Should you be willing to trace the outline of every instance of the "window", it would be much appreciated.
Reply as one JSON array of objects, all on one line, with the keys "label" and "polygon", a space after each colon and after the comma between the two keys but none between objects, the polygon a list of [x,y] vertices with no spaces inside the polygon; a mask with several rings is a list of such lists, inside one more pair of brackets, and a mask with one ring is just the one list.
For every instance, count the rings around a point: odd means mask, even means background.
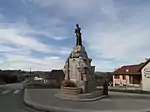
[{"label": "window", "polygon": [[123,75],[123,79],[126,79],[126,77],[127,76]]},{"label": "window", "polygon": [[115,80],[116,79],[119,79],[119,75],[114,75]]},{"label": "window", "polygon": [[126,72],[129,72],[129,69],[126,69]]}]

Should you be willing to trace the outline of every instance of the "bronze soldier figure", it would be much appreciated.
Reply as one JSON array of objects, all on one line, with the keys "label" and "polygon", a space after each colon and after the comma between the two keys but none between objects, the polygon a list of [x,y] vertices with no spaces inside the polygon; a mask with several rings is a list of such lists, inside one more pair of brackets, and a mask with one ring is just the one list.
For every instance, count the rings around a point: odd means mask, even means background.
[{"label": "bronze soldier figure", "polygon": [[76,41],[76,47],[77,45],[82,46],[82,43],[81,32],[80,33],[81,29],[77,23],[76,26],[77,28],[75,30],[77,40]]}]

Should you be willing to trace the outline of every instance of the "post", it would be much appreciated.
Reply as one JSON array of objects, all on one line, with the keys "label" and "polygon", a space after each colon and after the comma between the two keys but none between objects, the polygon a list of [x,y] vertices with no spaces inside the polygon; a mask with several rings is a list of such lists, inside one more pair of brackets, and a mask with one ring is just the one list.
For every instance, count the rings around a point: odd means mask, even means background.
[{"label": "post", "polygon": [[127,89],[127,76],[126,78],[126,91]]},{"label": "post", "polygon": [[108,85],[106,79],[103,85],[103,95],[108,95]]},{"label": "post", "polygon": [[30,75],[31,73],[31,67],[30,69]]},{"label": "post", "polygon": [[132,78],[133,80],[133,89],[134,87],[134,74]]},{"label": "post", "polygon": [[68,81],[70,79],[70,75],[69,77],[70,73],[69,72],[70,72],[69,67],[70,66],[69,63],[69,59],[68,57]]},{"label": "post", "polygon": [[30,77],[29,75],[30,78],[29,79],[31,80],[31,67],[30,70]]},{"label": "post", "polygon": [[116,84],[115,79],[115,75],[113,73],[113,87],[115,87],[115,82]]}]

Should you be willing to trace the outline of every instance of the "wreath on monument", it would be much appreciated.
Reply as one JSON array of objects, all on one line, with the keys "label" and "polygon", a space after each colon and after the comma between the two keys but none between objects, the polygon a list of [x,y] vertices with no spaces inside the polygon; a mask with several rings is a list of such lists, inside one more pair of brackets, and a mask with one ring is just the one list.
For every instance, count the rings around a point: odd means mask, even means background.
[{"label": "wreath on monument", "polygon": [[67,80],[63,80],[65,81],[62,81],[61,85],[64,87],[77,87],[77,86],[73,81]]}]

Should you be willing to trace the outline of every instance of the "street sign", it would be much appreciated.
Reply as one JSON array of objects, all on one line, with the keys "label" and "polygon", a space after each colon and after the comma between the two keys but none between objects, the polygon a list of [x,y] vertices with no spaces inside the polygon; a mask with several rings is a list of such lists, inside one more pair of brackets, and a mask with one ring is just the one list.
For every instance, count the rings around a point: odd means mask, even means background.
[{"label": "street sign", "polygon": [[150,78],[150,68],[145,68],[144,71],[144,75],[146,78]]}]

